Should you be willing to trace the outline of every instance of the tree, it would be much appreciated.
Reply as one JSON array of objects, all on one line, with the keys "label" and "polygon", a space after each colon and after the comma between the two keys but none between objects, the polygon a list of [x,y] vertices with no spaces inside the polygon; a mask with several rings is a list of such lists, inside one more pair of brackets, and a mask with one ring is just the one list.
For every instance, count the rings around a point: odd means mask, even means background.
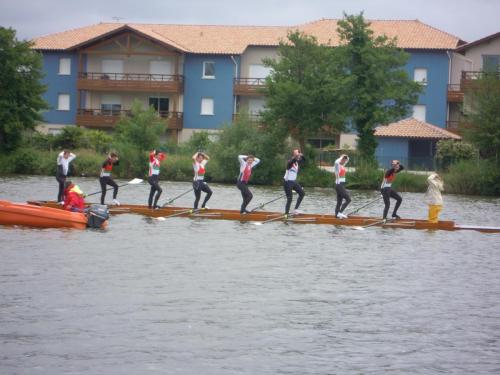
[{"label": "tree", "polygon": [[0,27],[0,147],[1,151],[13,151],[19,144],[23,131],[27,129],[33,129],[38,121],[42,120],[40,111],[49,107],[43,99],[42,95],[47,88],[40,83],[43,76],[41,55],[32,49],[32,42],[16,40],[16,33],[13,29]]},{"label": "tree", "polygon": [[500,74],[496,72],[490,73],[486,73],[481,74],[481,78],[469,85],[465,90],[464,111],[467,117],[467,125],[465,129],[465,136],[477,146],[482,156],[486,158],[494,158],[498,162],[500,155]]},{"label": "tree", "polygon": [[337,58],[342,64],[346,75],[350,76],[351,80],[342,80],[347,84],[342,90],[349,98],[348,111],[350,120],[358,132],[358,148],[361,159],[371,163],[375,163],[375,153],[377,142],[374,133],[374,128],[379,125],[384,125],[401,118],[407,114],[409,106],[417,102],[418,94],[421,90],[420,84],[409,79],[404,67],[409,57],[407,53],[396,47],[396,40],[383,36],[374,37],[373,33],[362,14],[356,16],[344,14],[344,18],[338,22],[338,32],[341,41],[336,54]]},{"label": "tree", "polygon": [[264,114],[265,123],[277,125],[285,136],[291,135],[298,140],[302,149],[304,149],[306,139],[322,130],[325,126],[334,132],[340,132],[343,127],[344,119],[342,109],[346,107],[342,103],[343,94],[342,89],[346,84],[338,80],[350,80],[346,76],[341,74],[341,67],[333,62],[333,50],[327,46],[319,45],[313,36],[306,35],[298,31],[288,33],[288,41],[281,41],[278,48],[279,59],[264,59],[264,64],[272,68],[271,75],[267,78],[265,92],[267,96],[266,107]]}]

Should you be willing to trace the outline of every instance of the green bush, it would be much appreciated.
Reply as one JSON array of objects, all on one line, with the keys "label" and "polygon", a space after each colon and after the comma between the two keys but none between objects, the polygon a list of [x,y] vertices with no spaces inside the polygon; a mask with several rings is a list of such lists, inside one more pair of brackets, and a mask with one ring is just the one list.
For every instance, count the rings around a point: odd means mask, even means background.
[{"label": "green bush", "polygon": [[347,174],[346,184],[348,188],[353,189],[361,189],[366,190],[379,189],[383,178],[383,172],[371,164],[363,163],[360,162],[356,168],[354,172]]},{"label": "green bush", "polygon": [[462,161],[451,166],[447,172],[443,176],[445,187],[445,191],[449,193],[476,195],[487,195],[500,196],[500,168],[493,162],[485,160],[468,160]]},{"label": "green bush", "polygon": [[475,148],[470,144],[464,142],[453,140],[442,140],[437,143],[436,159],[441,170],[446,170],[452,165],[462,160],[468,160],[472,159],[476,156],[477,152]]},{"label": "green bush", "polygon": [[410,173],[403,171],[404,172],[398,173],[397,177],[393,185],[395,189],[399,191],[414,192],[425,192],[427,188],[427,180],[428,174],[416,174]]}]

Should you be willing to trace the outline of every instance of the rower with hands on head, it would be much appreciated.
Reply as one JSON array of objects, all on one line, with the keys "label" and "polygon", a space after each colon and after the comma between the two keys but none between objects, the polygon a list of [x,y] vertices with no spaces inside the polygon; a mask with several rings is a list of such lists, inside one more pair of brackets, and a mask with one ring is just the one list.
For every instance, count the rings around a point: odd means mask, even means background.
[{"label": "rower with hands on head", "polygon": [[343,213],[345,209],[351,201],[350,195],[349,194],[345,187],[345,178],[346,170],[345,165],[348,163],[349,159],[348,155],[342,154],[335,162],[334,166],[335,180],[335,188],[337,196],[337,202],[335,210],[335,217],[342,219],[349,217]]},{"label": "rower with hands on head", "polygon": [[202,191],[206,193],[204,200],[202,204],[202,209],[207,208],[206,205],[212,194],[212,191],[208,185],[204,180],[205,172],[206,172],[205,167],[209,160],[210,159],[208,155],[202,152],[196,152],[192,157],[194,174],[193,185],[194,195],[195,193],[194,209],[198,209],[198,206]]},{"label": "rower with hands on head", "polygon": [[252,174],[252,170],[256,165],[260,163],[260,159],[259,159],[252,155],[239,155],[238,159],[240,163],[240,173],[238,177],[237,183],[237,187],[241,192],[242,197],[243,201],[240,210],[240,214],[246,214],[250,212],[246,208],[252,199],[253,195],[248,187],[248,183]]},{"label": "rower with hands on head", "polygon": [[285,215],[288,215],[291,205],[293,197],[292,191],[296,191],[299,196],[296,202],[295,207],[294,214],[299,214],[304,213],[298,209],[305,195],[305,192],[297,181],[297,178],[299,170],[299,166],[305,162],[305,158],[299,149],[294,149],[292,153],[292,157],[288,160],[284,177],[284,181],[283,185],[284,189],[287,199],[285,209]]},{"label": "rower with hands on head", "polygon": [[99,180],[101,188],[101,204],[104,205],[105,198],[106,194],[106,186],[108,185],[113,187],[113,204],[120,205],[119,201],[117,200],[118,186],[111,176],[112,170],[114,166],[119,164],[119,160],[118,155],[114,152],[110,152],[107,157],[107,159],[103,162],[102,166]]},{"label": "rower with hands on head", "polygon": [[68,150],[62,150],[57,157],[57,164],[56,179],[58,182],[59,186],[57,200],[60,204],[64,204],[64,197],[65,183],[69,170],[69,166],[70,162],[76,158],[76,155],[72,153]]},{"label": "rower with hands on head", "polygon": [[[156,209],[160,208],[158,205],[158,201],[162,193],[162,189],[159,184],[159,180],[160,168],[161,162],[166,158],[166,154],[156,150],[152,150],[149,155],[149,161],[148,182],[151,186],[150,192],[148,200],[148,207]],[[154,202],[152,201],[154,196]]]},{"label": "rower with hands on head", "polygon": [[404,168],[404,166],[400,164],[399,160],[393,160],[391,164],[391,168],[385,172],[383,181],[381,187],[381,193],[383,198],[384,204],[383,219],[386,220],[387,216],[390,206],[390,198],[396,199],[396,204],[392,213],[392,219],[400,219],[400,216],[397,215],[397,212],[402,202],[402,197],[391,187],[396,177],[397,173],[401,172]]}]

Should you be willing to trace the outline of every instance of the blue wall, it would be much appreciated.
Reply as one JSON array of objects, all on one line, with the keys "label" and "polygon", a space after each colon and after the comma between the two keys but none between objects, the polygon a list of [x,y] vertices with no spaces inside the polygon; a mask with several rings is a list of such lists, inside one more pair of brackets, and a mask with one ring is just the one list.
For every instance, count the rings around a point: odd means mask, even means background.
[{"label": "blue wall", "polygon": [[426,122],[444,128],[446,124],[447,112],[447,87],[449,75],[449,60],[446,51],[423,51],[414,50],[408,51],[411,56],[406,66],[410,79],[414,79],[414,68],[427,68],[427,84],[424,88],[423,92],[420,96],[417,104],[421,104],[426,105]]},{"label": "blue wall", "polygon": [[377,137],[378,145],[375,155],[381,167],[389,168],[391,160],[396,159],[400,160],[400,161],[405,167],[408,161],[409,149],[408,139],[404,138],[387,138]]},{"label": "blue wall", "polygon": [[[45,76],[42,82],[47,85],[47,90],[43,97],[45,101],[49,104],[50,109],[43,113],[44,121],[48,123],[63,124],[75,124],[77,105],[77,93],[76,86],[78,74],[78,58],[75,53],[59,52],[43,52],[43,69]],[[70,94],[70,111],[61,111],[57,110],[58,102],[58,93]],[[71,75],[59,75],[59,58],[71,58]]]},{"label": "blue wall", "polygon": [[[184,104],[183,108],[184,116],[184,128],[189,128],[212,129],[219,128],[225,123],[231,123],[234,103],[233,94],[233,81],[235,69],[235,65],[229,56],[207,55],[186,55],[184,66]],[[201,99],[205,97],[214,99],[214,115],[200,115],[201,111]],[[203,79],[203,61],[211,61],[215,62],[215,79]]]}]

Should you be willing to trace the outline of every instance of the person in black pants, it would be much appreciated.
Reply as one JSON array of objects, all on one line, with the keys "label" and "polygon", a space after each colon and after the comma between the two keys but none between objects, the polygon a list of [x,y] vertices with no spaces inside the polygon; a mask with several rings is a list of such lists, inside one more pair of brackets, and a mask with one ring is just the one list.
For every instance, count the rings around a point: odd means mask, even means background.
[{"label": "person in black pants", "polygon": [[[162,193],[162,189],[159,185],[159,178],[161,160],[162,162],[165,158],[165,154],[154,150],[149,154],[149,165],[148,182],[151,186],[150,192],[148,200],[148,207],[156,209],[160,207],[157,204],[160,197]],[[153,201],[153,196],[154,198],[154,204]]]},{"label": "person in black pants", "polygon": [[101,188],[101,204],[104,205],[106,193],[107,185],[112,186],[113,188],[113,204],[120,205],[119,201],[117,200],[118,186],[114,180],[111,177],[113,166],[118,165],[119,163],[118,155],[112,151],[102,165],[101,172],[99,180]]},{"label": "person in black pants", "polygon": [[57,200],[60,204],[64,204],[64,196],[65,184],[66,178],[68,174],[70,162],[76,158],[76,155],[72,153],[68,150],[64,150],[57,156],[57,164],[56,179],[58,182],[58,193]]},{"label": "person in black pants", "polygon": [[294,149],[293,152],[292,157],[287,163],[286,171],[284,177],[284,189],[287,199],[285,210],[285,215],[288,215],[291,205],[293,197],[292,191],[296,191],[298,193],[299,197],[296,202],[295,207],[294,214],[300,214],[303,212],[298,209],[305,195],[305,193],[301,186],[296,181],[298,174],[299,169],[299,165],[305,162],[305,158],[299,149]]},{"label": "person in black pants", "polygon": [[200,200],[202,191],[206,193],[204,200],[202,204],[202,209],[207,208],[206,205],[212,194],[212,191],[208,185],[204,180],[205,173],[206,171],[205,167],[209,159],[210,159],[208,155],[202,152],[196,152],[192,157],[194,174],[193,185],[194,195],[195,193],[194,209],[198,209],[199,200]]},{"label": "person in black pants", "polygon": [[240,173],[238,177],[237,183],[237,187],[241,192],[243,200],[240,210],[240,214],[246,214],[250,212],[246,208],[252,199],[253,195],[248,187],[248,183],[250,179],[252,172],[253,167],[260,163],[260,159],[259,159],[252,155],[239,155],[238,159],[240,163]]},{"label": "person in black pants", "polygon": [[401,219],[397,212],[402,202],[402,197],[392,188],[392,184],[396,178],[396,174],[402,171],[405,167],[397,160],[393,160],[391,164],[391,168],[385,172],[383,181],[381,187],[381,193],[383,198],[384,204],[383,219],[386,220],[387,216],[390,206],[390,198],[396,199],[396,204],[393,211],[392,216],[393,219]]}]

